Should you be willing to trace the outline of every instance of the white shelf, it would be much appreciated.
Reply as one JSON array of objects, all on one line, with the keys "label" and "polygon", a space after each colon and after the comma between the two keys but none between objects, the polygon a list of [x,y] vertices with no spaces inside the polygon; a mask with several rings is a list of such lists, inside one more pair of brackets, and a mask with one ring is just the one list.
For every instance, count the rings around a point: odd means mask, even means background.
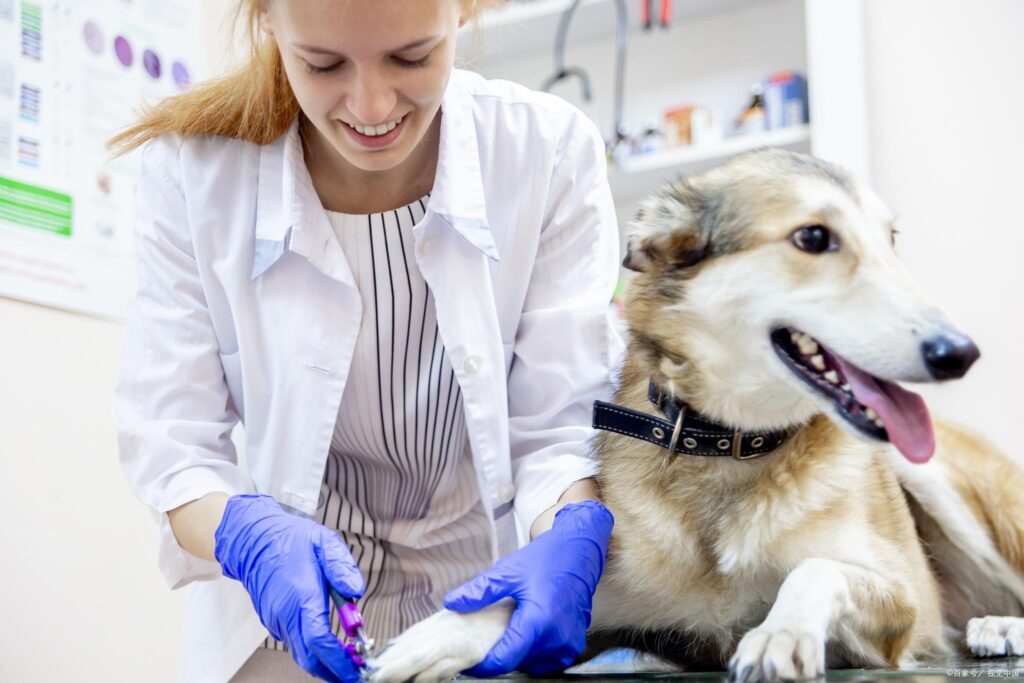
[{"label": "white shelf", "polygon": [[[460,57],[472,61],[476,59],[510,59],[532,54],[553,52],[556,31],[560,16],[572,4],[572,0],[527,0],[516,2],[508,2],[482,12],[475,23],[469,22],[459,34],[458,51]],[[612,0],[582,0],[570,26],[569,39],[573,44],[615,35],[616,9]],[[722,12],[746,5],[768,2],[772,0],[689,0],[673,3],[672,23],[681,22],[698,16]],[[636,0],[626,0],[631,33],[640,30],[637,4]],[[656,24],[659,3],[655,2],[653,8]],[[655,25],[652,31],[663,31],[660,26]]]},{"label": "white shelf", "polygon": [[760,147],[778,147],[806,152],[810,150],[811,128],[807,125],[790,127],[763,133],[725,138],[714,145],[678,147],[631,157],[609,168],[609,181],[616,200],[629,200],[638,198],[654,190],[662,183],[709,168],[734,155]]},{"label": "white shelf", "polygon": [[[571,5],[572,0],[532,0],[524,2],[506,2],[481,13],[477,22],[480,30],[488,30],[519,23],[537,20],[543,20],[549,17],[556,17]],[[591,5],[610,3],[610,0],[582,0],[580,10]]]}]

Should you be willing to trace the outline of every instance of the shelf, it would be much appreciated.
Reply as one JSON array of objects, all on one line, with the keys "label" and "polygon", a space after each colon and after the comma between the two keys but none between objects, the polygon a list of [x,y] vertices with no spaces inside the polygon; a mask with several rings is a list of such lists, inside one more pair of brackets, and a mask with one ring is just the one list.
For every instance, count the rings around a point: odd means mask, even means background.
[{"label": "shelf", "polygon": [[[491,9],[483,11],[477,21],[480,30],[488,30],[519,23],[535,20],[544,20],[550,17],[556,17],[571,5],[571,0],[533,0],[522,2],[506,2]],[[583,0],[579,11],[588,6],[598,4],[610,4],[610,0]]]},{"label": "shelf", "polygon": [[[472,61],[476,59],[509,59],[549,52],[553,49],[556,30],[560,16],[572,4],[572,0],[527,0],[515,2],[510,1],[481,13],[476,22],[469,22],[459,34],[458,51],[460,57]],[[572,43],[589,41],[614,35],[616,22],[616,9],[612,0],[582,0],[570,27],[569,39]],[[700,16],[722,12],[748,5],[768,2],[772,0],[689,0],[673,3],[672,22],[678,22]],[[639,31],[637,0],[626,0],[631,32]],[[653,10],[656,15],[660,3],[653,2]],[[653,30],[662,31],[656,25]]]},{"label": "shelf", "polygon": [[662,183],[707,169],[736,154],[764,146],[777,147],[806,152],[810,150],[811,129],[809,125],[802,125],[762,133],[725,138],[714,145],[678,147],[641,155],[637,155],[609,168],[609,180],[613,194],[618,201],[636,199],[654,190]]}]

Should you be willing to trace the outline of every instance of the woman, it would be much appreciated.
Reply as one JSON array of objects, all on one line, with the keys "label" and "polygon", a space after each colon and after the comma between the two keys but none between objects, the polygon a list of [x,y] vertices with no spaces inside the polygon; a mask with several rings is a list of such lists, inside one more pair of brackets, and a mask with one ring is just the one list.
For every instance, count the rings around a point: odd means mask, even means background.
[{"label": "woman", "polygon": [[[617,233],[599,133],[583,115],[556,98],[453,69],[456,30],[475,12],[469,0],[241,0],[238,16],[248,20],[253,56],[237,73],[162,103],[111,143],[122,152],[144,144],[137,205],[138,295],[128,327],[115,402],[122,465],[131,486],[161,521],[160,567],[173,588],[196,581],[187,607],[183,680],[307,679],[354,680],[358,673],[336,640],[325,584],[359,601],[371,637],[384,641],[443,606],[469,612],[508,596],[518,603],[508,634],[473,672],[546,671],[567,666],[580,652],[611,529],[611,515],[598,501],[586,453],[591,402],[607,396],[610,361],[619,347],[606,315],[617,272]],[[241,463],[230,434],[240,420],[245,428]]]}]

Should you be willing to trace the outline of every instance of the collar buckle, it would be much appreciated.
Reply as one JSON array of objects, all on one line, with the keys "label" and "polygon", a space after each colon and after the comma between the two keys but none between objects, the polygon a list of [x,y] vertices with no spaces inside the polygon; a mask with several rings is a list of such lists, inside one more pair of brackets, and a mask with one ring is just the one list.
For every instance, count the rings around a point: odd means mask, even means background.
[{"label": "collar buckle", "polygon": [[762,452],[743,455],[742,446],[743,432],[739,430],[736,430],[733,438],[732,457],[734,460],[741,461],[745,461],[757,459],[766,455],[771,452],[771,450]]},{"label": "collar buckle", "polygon": [[681,433],[684,421],[689,407],[685,404],[682,404],[679,410],[668,449],[668,453],[670,456],[675,454],[678,440]]}]

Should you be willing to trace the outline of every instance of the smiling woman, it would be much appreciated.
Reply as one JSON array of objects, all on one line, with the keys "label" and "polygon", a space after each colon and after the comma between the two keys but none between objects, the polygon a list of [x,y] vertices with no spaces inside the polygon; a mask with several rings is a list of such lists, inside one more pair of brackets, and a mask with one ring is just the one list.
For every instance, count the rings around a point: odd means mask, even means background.
[{"label": "smiling woman", "polygon": [[[252,39],[252,57],[238,71],[159,104],[108,144],[119,153],[142,146],[135,220],[139,289],[126,333],[115,401],[121,463],[129,483],[161,523],[160,567],[171,587],[191,586],[182,680],[359,680],[362,662],[343,648],[328,591],[349,610],[356,600],[369,637],[384,642],[442,608],[473,612],[510,595],[524,608],[482,670],[544,672],[566,667],[580,654],[612,523],[592,481],[590,405],[611,394],[610,372],[620,344],[607,314],[618,271],[618,232],[606,174],[605,145],[594,123],[562,99],[454,68],[455,35],[477,8],[470,0],[246,0],[236,8]],[[551,570],[552,538],[521,544],[552,529],[570,530],[579,547]],[[240,421],[244,426],[246,462],[240,464],[230,435]],[[566,576],[589,578],[563,591]]]}]

